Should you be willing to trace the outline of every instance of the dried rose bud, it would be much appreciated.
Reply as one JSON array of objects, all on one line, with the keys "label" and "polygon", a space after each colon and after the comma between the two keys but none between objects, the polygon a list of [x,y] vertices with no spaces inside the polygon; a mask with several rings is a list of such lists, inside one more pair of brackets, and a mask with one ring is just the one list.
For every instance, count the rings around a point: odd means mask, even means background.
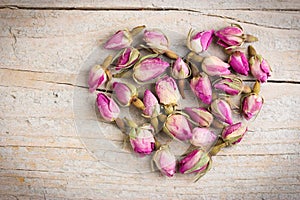
[{"label": "dried rose bud", "polygon": [[235,72],[236,72],[242,75],[248,76],[249,69],[249,65],[248,60],[243,52],[239,51],[236,51],[230,56],[228,62]]},{"label": "dried rose bud", "polygon": [[154,130],[152,126],[149,124],[147,124],[137,128],[132,128],[129,134],[129,137],[131,145],[134,151],[142,155],[147,155],[151,154],[154,149],[155,145],[155,140],[153,134],[154,134]]},{"label": "dried rose bud", "polygon": [[174,79],[171,77],[165,76],[167,77],[165,77],[161,79],[156,82],[155,90],[160,102],[161,103],[165,105],[176,105],[180,98],[180,96],[177,85]]},{"label": "dried rose bud", "polygon": [[234,144],[239,143],[242,139],[242,138],[247,131],[247,126],[244,126],[240,121],[239,123],[233,124],[228,126],[223,129],[222,134],[221,134],[223,139],[225,142],[229,142],[229,144]]},{"label": "dried rose bud", "polygon": [[183,174],[186,173],[198,173],[205,172],[209,170],[209,164],[211,160],[211,159],[207,153],[200,149],[196,149],[191,152],[179,162],[179,172]]},{"label": "dried rose bud", "polygon": [[142,58],[134,67],[133,76],[134,80],[138,83],[142,83],[154,80],[155,79],[162,75],[169,66],[169,63],[164,61],[160,58]]},{"label": "dried rose bud", "polygon": [[129,68],[138,61],[138,59],[140,55],[139,51],[137,49],[130,47],[123,49],[120,56],[117,62],[116,66],[116,70],[120,70]]},{"label": "dried rose bud", "polygon": [[154,95],[150,90],[146,89],[144,93],[143,104],[144,102],[145,108],[143,111],[143,113],[144,115],[149,117],[156,116],[160,113],[160,106],[157,99]]},{"label": "dried rose bud", "polygon": [[144,33],[144,40],[147,44],[154,52],[159,53],[163,53],[168,50],[169,46],[169,42],[167,37],[161,31],[157,30],[145,30]]},{"label": "dried rose bud", "polygon": [[162,145],[159,150],[156,151],[153,157],[153,161],[154,161],[157,167],[163,175],[170,177],[172,177],[176,172],[176,159],[173,153],[172,153],[167,145]]},{"label": "dried rose bud", "polygon": [[202,70],[207,74],[211,76],[215,76],[228,75],[231,73],[228,68],[231,66],[227,63],[226,63],[217,57],[215,56],[210,56],[205,58],[204,59],[202,63]]},{"label": "dried rose bud", "polygon": [[115,50],[119,50],[124,48],[130,46],[133,40],[132,41],[132,37],[128,29],[123,29],[125,30],[120,30],[118,31],[105,43],[104,48],[106,49]]},{"label": "dried rose bud", "polygon": [[197,52],[195,53],[200,53],[207,50],[211,43],[213,38],[214,32],[214,30],[209,30],[207,31],[197,32],[195,35],[194,32],[191,28],[190,30],[187,39],[187,47],[192,51]]},{"label": "dried rose bud", "polygon": [[178,139],[183,141],[191,139],[192,135],[192,128],[191,124],[185,116],[181,114],[177,113],[176,113],[168,116],[165,123],[163,128],[164,132],[171,136],[173,136]]},{"label": "dried rose bud", "polygon": [[241,93],[243,91],[244,87],[243,81],[241,79],[234,75],[230,75],[226,76],[222,76],[222,79],[217,82],[214,84],[214,88],[224,91],[226,94],[231,95],[237,95]]},{"label": "dried rose bud", "polygon": [[119,113],[120,115],[120,110],[118,106],[113,99],[107,96],[106,94],[102,93],[98,93],[96,102],[100,113],[103,119],[104,119],[107,121],[114,121],[117,117],[118,119]]},{"label": "dried rose bud", "polygon": [[90,70],[89,75],[88,83],[89,87],[89,91],[92,93],[93,92],[99,87],[104,84],[108,81],[108,77],[107,76],[106,71],[102,66],[98,65],[96,65]]},{"label": "dried rose bud", "polygon": [[195,145],[193,146],[202,147],[203,149],[207,149],[216,141],[217,137],[214,133],[207,128],[201,128],[197,127],[193,129],[192,134],[192,138],[190,140],[191,144]]},{"label": "dried rose bud", "polygon": [[244,37],[243,39],[244,33],[243,29],[239,26],[233,25],[235,26],[232,26],[226,27],[220,30],[215,32],[215,34],[219,39],[217,43],[218,44],[226,48],[232,46],[240,46],[244,41]]},{"label": "dried rose bud", "polygon": [[124,106],[129,106],[131,103],[133,97],[137,96],[137,91],[136,87],[132,85],[127,83],[127,84],[119,82],[114,82],[113,85],[114,95],[115,93],[116,98],[121,105]]},{"label": "dried rose bud", "polygon": [[211,83],[208,77],[205,73],[201,73],[191,79],[190,84],[192,91],[202,102],[206,104],[210,104],[212,100],[212,92]]},{"label": "dried rose bud", "polygon": [[203,127],[209,127],[213,121],[213,115],[208,111],[204,108],[197,108],[187,107],[183,110],[190,116],[190,118],[200,126]]},{"label": "dried rose bud", "polygon": [[232,112],[229,104],[224,100],[220,99],[217,99],[213,101],[211,105],[211,111],[212,113],[219,121],[224,122],[228,124],[232,124],[233,123],[232,118]]},{"label": "dried rose bud", "polygon": [[242,109],[243,115],[247,121],[248,120],[249,120],[258,114],[262,107],[264,101],[262,97],[257,94],[253,93],[251,93],[243,99],[242,104]]},{"label": "dried rose bud", "polygon": [[173,77],[176,79],[184,79],[189,77],[191,73],[191,71],[188,65],[179,57],[178,57],[173,65],[171,72]]}]

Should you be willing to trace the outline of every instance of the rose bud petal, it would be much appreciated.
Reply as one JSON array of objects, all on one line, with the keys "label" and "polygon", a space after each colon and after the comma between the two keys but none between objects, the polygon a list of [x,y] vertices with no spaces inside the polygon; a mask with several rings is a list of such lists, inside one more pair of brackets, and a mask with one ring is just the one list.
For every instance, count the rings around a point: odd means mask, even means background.
[{"label": "rose bud petal", "polygon": [[190,86],[192,91],[202,102],[206,104],[210,104],[212,100],[212,92],[211,83],[208,77],[205,73],[200,73],[199,75],[192,78],[190,82]]},{"label": "rose bud petal", "polygon": [[140,55],[139,51],[137,49],[128,47],[130,48],[124,48],[126,49],[122,50],[121,54],[117,62],[116,66],[116,70],[126,69],[131,67],[131,66],[137,62]]},{"label": "rose bud petal", "polygon": [[259,55],[255,55],[257,56],[252,56],[249,60],[251,72],[254,77],[259,81],[262,82],[262,83],[267,81],[267,80],[271,75],[271,70],[270,66],[266,60],[261,56]]},{"label": "rose bud petal", "polygon": [[161,172],[162,174],[166,176],[171,177],[175,174],[176,170],[176,159],[173,153],[172,154],[168,146],[164,145],[165,146],[161,146],[159,150],[156,151],[153,157],[153,161],[154,161],[157,167]]},{"label": "rose bud petal", "polygon": [[224,100],[220,99],[217,99],[213,101],[211,105],[211,111],[212,113],[219,121],[224,122],[228,124],[232,124],[233,123],[232,118],[232,112],[229,104]]},{"label": "rose bud petal", "polygon": [[188,65],[179,57],[178,57],[175,62],[173,66],[171,71],[172,75],[175,79],[184,79],[189,77],[191,73],[191,71]]},{"label": "rose bud petal", "polygon": [[223,139],[225,142],[229,142],[230,144],[234,144],[239,143],[242,139],[242,138],[247,131],[247,126],[244,126],[240,121],[239,123],[233,124],[228,126],[223,129],[222,134],[221,134]]},{"label": "rose bud petal", "polygon": [[206,31],[198,32],[196,34],[192,34],[195,32],[191,29],[189,32],[187,39],[187,47],[192,51],[197,52],[195,53],[200,53],[207,50],[211,43],[213,38],[214,32],[214,30],[210,30]]},{"label": "rose bud petal", "polygon": [[89,75],[88,83],[89,87],[89,91],[92,93],[93,92],[99,87],[107,82],[108,78],[106,73],[104,69],[100,65],[96,65],[90,70]]},{"label": "rose bud petal", "polygon": [[132,98],[132,97],[137,96],[137,91],[136,87],[132,85],[127,83],[127,84],[119,82],[114,82],[113,84],[113,88],[115,96],[117,100],[120,104],[120,105],[125,106],[129,106],[131,102]]},{"label": "rose bud petal", "polygon": [[171,77],[165,76],[167,77],[165,77],[161,79],[156,82],[155,90],[160,102],[161,103],[165,105],[176,105],[180,98],[180,94],[176,83],[174,79]]},{"label": "rose bud petal", "polygon": [[107,121],[114,121],[117,117],[118,119],[119,113],[120,115],[120,110],[118,106],[113,99],[107,96],[106,94],[102,93],[98,93],[96,102],[100,113],[104,120],[105,119]]},{"label": "rose bud petal", "polygon": [[169,63],[164,61],[160,58],[147,58],[145,59],[140,59],[143,61],[138,62],[134,67],[133,77],[134,79],[137,83],[141,83],[153,80],[162,75],[169,66]]},{"label": "rose bud petal", "polygon": [[132,37],[128,29],[123,29],[125,30],[121,30],[117,31],[114,35],[113,34],[110,38],[105,44],[104,47],[105,49],[114,50],[119,50],[124,48],[130,46],[133,40],[132,41]]},{"label": "rose bud petal", "polygon": [[144,40],[147,44],[154,52],[159,53],[164,53],[167,49],[168,51],[169,46],[169,42],[167,37],[161,31],[157,30],[145,30],[144,33]]},{"label": "rose bud petal", "polygon": [[202,150],[200,149],[196,149],[191,152],[179,162],[179,172],[183,174],[186,173],[193,173],[198,172],[198,173],[202,172],[207,169],[210,161],[210,157]]},{"label": "rose bud petal", "polygon": [[224,78],[220,80],[214,84],[214,88],[217,89],[224,91],[226,94],[231,95],[237,95],[241,93],[243,91],[244,87],[243,81],[239,78],[237,76],[233,75],[232,76],[228,75],[229,76],[225,76],[221,77]]},{"label": "rose bud petal", "polygon": [[248,76],[249,69],[249,65],[248,60],[243,52],[239,51],[236,51],[229,57],[229,61],[228,62],[235,72],[236,72],[242,75]]},{"label": "rose bud petal", "polygon": [[204,59],[202,63],[202,70],[207,74],[211,76],[215,76],[228,75],[231,73],[228,68],[231,66],[227,63],[226,63],[217,57],[215,56],[210,56],[205,58]]},{"label": "rose bud petal", "polygon": [[177,114],[172,114],[168,116],[165,123],[163,128],[164,132],[170,135],[171,136],[173,136],[178,139],[183,141],[191,139],[192,135],[192,128],[191,124],[185,116],[181,114],[179,114],[175,113]]},{"label": "rose bud petal", "polygon": [[237,26],[229,26],[231,27],[226,27],[220,30],[215,32],[215,34],[219,39],[217,43],[222,46],[226,48],[230,46],[239,46],[244,42],[243,35],[244,33],[241,27]]},{"label": "rose bud petal", "polygon": [[204,108],[195,108],[187,107],[183,110],[190,116],[190,118],[200,126],[203,127],[209,127],[213,121],[213,115],[208,111]]},{"label": "rose bud petal", "polygon": [[152,117],[154,115],[158,115],[160,112],[160,106],[157,99],[154,95],[150,90],[146,89],[144,93],[143,104],[144,102],[145,108],[143,111],[143,113],[145,116]]},{"label": "rose bud petal", "polygon": [[209,149],[214,142],[216,141],[217,137],[214,133],[207,128],[201,128],[197,127],[193,129],[192,133],[192,137],[190,140],[191,144],[195,145],[193,146],[201,147],[204,149]]},{"label": "rose bud petal", "polygon": [[249,120],[258,114],[262,107],[264,101],[262,97],[256,94],[254,94],[252,93],[244,98],[242,102],[242,109],[243,115],[247,121],[248,120]]},{"label": "rose bud petal", "polygon": [[136,128],[132,128],[129,135],[129,139],[132,147],[135,152],[140,154],[141,155],[149,155],[154,150],[155,144],[155,140],[153,135],[154,131],[153,127],[150,125],[146,124],[146,125]]}]

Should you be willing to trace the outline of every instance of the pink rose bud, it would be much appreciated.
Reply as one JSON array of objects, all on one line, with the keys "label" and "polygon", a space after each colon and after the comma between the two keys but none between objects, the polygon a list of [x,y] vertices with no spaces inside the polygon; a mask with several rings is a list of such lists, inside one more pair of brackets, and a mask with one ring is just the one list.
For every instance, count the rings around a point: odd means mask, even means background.
[{"label": "pink rose bud", "polygon": [[189,77],[191,73],[191,71],[188,65],[179,57],[178,57],[175,62],[173,66],[171,71],[172,75],[175,79],[184,79]]},{"label": "pink rose bud", "polygon": [[203,172],[207,169],[209,169],[210,158],[204,151],[200,149],[196,149],[191,152],[179,162],[179,172],[183,174],[186,173],[199,173]]},{"label": "pink rose bud", "polygon": [[176,159],[174,155],[175,154],[172,154],[168,146],[164,145],[165,146],[161,146],[159,150],[156,151],[153,157],[153,161],[154,161],[157,167],[161,172],[162,174],[166,176],[171,177],[175,174],[176,170]]},{"label": "pink rose bud", "polygon": [[126,30],[120,30],[118,31],[105,43],[104,48],[106,49],[115,50],[119,50],[124,48],[130,46],[133,40],[132,41],[132,37],[128,29],[124,29]]},{"label": "pink rose bud", "polygon": [[165,76],[167,77],[165,77],[161,79],[156,82],[155,90],[160,102],[161,103],[165,105],[176,105],[180,98],[181,98],[180,95],[177,85],[174,79],[171,77]]},{"label": "pink rose bud", "polygon": [[117,62],[116,66],[116,70],[126,69],[131,67],[131,66],[137,62],[140,55],[139,51],[137,49],[128,47],[130,48],[124,48],[126,49],[122,50],[121,54]]},{"label": "pink rose bud", "polygon": [[96,65],[90,70],[89,75],[88,83],[89,87],[89,91],[92,93],[93,92],[99,87],[104,84],[108,81],[108,78],[105,69],[101,68],[103,67],[99,65]]},{"label": "pink rose bud", "polygon": [[228,75],[231,73],[228,68],[231,66],[227,63],[226,63],[217,57],[215,56],[210,56],[205,58],[204,59],[202,63],[202,70],[207,74],[211,76],[215,76]]},{"label": "pink rose bud", "polygon": [[214,32],[214,30],[210,30],[196,33],[197,34],[192,34],[195,32],[191,29],[189,32],[187,39],[187,47],[192,51],[197,52],[195,53],[200,53],[207,50],[211,43],[213,38]]},{"label": "pink rose bud", "polygon": [[190,82],[190,86],[192,91],[202,102],[206,104],[210,104],[212,100],[212,92],[211,83],[208,77],[205,73],[200,73],[199,75],[192,78]]},{"label": "pink rose bud", "polygon": [[215,34],[219,39],[217,43],[221,46],[225,47],[226,48],[232,46],[240,46],[244,41],[243,37],[244,33],[241,27],[237,26],[230,26],[215,32]]},{"label": "pink rose bud", "polygon": [[168,39],[161,31],[157,30],[145,30],[144,33],[144,40],[147,44],[154,52],[159,53],[164,53],[169,47],[169,43]]},{"label": "pink rose bud", "polygon": [[100,113],[103,119],[104,119],[107,121],[114,121],[119,116],[120,110],[118,106],[113,99],[107,96],[106,94],[102,93],[98,93],[96,102]]},{"label": "pink rose bud", "polygon": [[244,87],[243,82],[241,79],[234,75],[227,75],[229,76],[225,76],[221,77],[224,78],[220,80],[214,84],[214,88],[217,89],[224,91],[226,94],[231,95],[237,95],[241,93],[243,91]]},{"label": "pink rose bud", "polygon": [[211,105],[211,111],[212,113],[219,121],[224,122],[231,125],[233,123],[232,118],[232,112],[229,104],[224,100],[220,99],[217,99],[213,101]]},{"label": "pink rose bud", "polygon": [[127,84],[119,82],[115,82],[113,83],[113,87],[114,93],[116,98],[120,104],[120,105],[125,106],[129,106],[133,97],[136,96],[137,96],[137,91],[136,87],[130,84]]},{"label": "pink rose bud", "polygon": [[228,62],[235,72],[236,72],[242,75],[248,76],[249,69],[249,65],[248,60],[243,52],[239,51],[236,51],[229,57],[229,61]]},{"label": "pink rose bud", "polygon": [[142,155],[149,155],[154,150],[155,146],[155,140],[153,135],[154,133],[154,128],[149,124],[136,128],[132,128],[129,134],[129,137],[131,145],[134,151]]},{"label": "pink rose bud", "polygon": [[165,123],[163,128],[164,132],[182,141],[191,139],[192,135],[192,127],[190,123],[187,118],[183,115],[176,113],[177,114],[172,114],[168,116]]},{"label": "pink rose bud", "polygon": [[209,127],[213,121],[213,115],[208,111],[204,108],[195,108],[187,107],[183,110],[190,116],[190,118],[200,126],[203,127]]},{"label": "pink rose bud", "polygon": [[230,144],[234,144],[239,143],[242,139],[242,138],[247,131],[247,126],[244,126],[240,121],[239,123],[233,124],[226,127],[224,129],[222,132],[222,137],[225,142],[229,142]]},{"label": "pink rose bud", "polygon": [[267,81],[268,77],[272,76],[271,75],[271,70],[270,66],[266,60],[259,55],[255,55],[257,56],[252,56],[249,60],[251,72],[254,77],[259,81],[262,82],[262,83]]},{"label": "pink rose bud", "polygon": [[246,120],[250,120],[250,119],[258,114],[262,107],[263,103],[264,102],[262,97],[256,94],[252,93],[250,95],[245,97],[242,102],[242,108],[243,116],[244,116]]},{"label": "pink rose bud", "polygon": [[157,78],[162,75],[169,66],[169,63],[164,61],[160,58],[148,58],[144,59],[142,58],[140,62],[139,62],[135,65],[133,71],[134,69],[133,76],[134,80],[138,83],[142,83],[150,81]]},{"label": "pink rose bud", "polygon": [[197,127],[193,129],[192,133],[192,137],[190,140],[191,144],[195,145],[193,146],[201,147],[204,149],[209,149],[214,142],[216,141],[217,137],[214,133],[207,128],[201,128]]},{"label": "pink rose bud", "polygon": [[144,102],[145,108],[143,111],[143,114],[146,116],[151,117],[156,115],[157,116],[160,112],[160,106],[157,99],[154,95],[150,90],[146,89],[144,93],[143,104]]}]

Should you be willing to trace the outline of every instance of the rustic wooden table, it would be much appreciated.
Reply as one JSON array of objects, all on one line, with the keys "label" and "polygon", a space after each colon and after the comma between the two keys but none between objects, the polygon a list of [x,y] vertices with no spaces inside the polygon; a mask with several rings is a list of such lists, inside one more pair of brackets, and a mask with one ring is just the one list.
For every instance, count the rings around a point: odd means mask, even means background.
[{"label": "rustic wooden table", "polygon": [[[178,0],[172,1],[142,1],[132,0],[125,2],[102,0],[76,1],[72,0],[50,1],[31,1],[1,0],[0,5],[0,156],[0,199],[300,199],[300,79],[300,1],[294,0],[279,1],[257,0],[248,3],[244,1],[199,1],[194,0],[184,3]],[[73,106],[75,91],[86,91],[86,83],[78,81],[79,72],[91,53],[102,44],[109,35],[118,29],[129,28],[142,24],[186,35],[191,27],[200,29],[221,28],[231,23],[239,23],[250,33],[257,36],[260,40],[255,46],[273,66],[272,78],[262,88],[262,93],[265,98],[265,104],[259,116],[251,125],[251,132],[247,134],[241,144],[227,149],[214,158],[213,169],[197,183],[192,183],[192,176],[182,176],[178,175],[171,179],[162,177],[157,173],[130,173],[122,172],[122,165],[131,166],[130,162],[120,163],[117,158],[112,159],[111,167],[106,165],[95,159],[81,139],[77,129]],[[84,117],[90,117],[83,112]]]}]

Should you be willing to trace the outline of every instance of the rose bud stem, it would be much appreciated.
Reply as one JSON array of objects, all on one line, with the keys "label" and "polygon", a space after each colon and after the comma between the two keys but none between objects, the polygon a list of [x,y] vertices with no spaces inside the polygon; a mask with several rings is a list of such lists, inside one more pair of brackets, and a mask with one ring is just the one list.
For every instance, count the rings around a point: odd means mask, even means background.
[{"label": "rose bud stem", "polygon": [[115,120],[116,124],[120,130],[124,133],[126,132],[125,125],[124,121],[120,118],[116,118]]},{"label": "rose bud stem", "polygon": [[220,122],[217,120],[213,120],[212,125],[214,127],[219,129],[223,129],[224,127],[224,125]]},{"label": "rose bud stem", "polygon": [[135,122],[125,117],[124,120],[125,118],[127,126],[131,127],[132,128],[137,128],[138,126]]},{"label": "rose bud stem", "polygon": [[190,62],[189,64],[191,68],[192,74],[193,78],[194,77],[198,76],[200,72],[199,71],[199,70],[196,65]]},{"label": "rose bud stem", "polygon": [[247,34],[243,37],[245,37],[245,42],[254,42],[258,41],[258,38],[252,35]]},{"label": "rose bud stem", "polygon": [[151,120],[151,125],[152,125],[155,131],[155,133],[158,133],[160,131],[158,129],[159,121],[157,117],[155,117],[151,118],[150,122]]},{"label": "rose bud stem", "polygon": [[159,121],[163,123],[166,121],[167,116],[163,114],[160,114],[158,117]]},{"label": "rose bud stem", "polygon": [[199,62],[199,63],[203,61],[204,58],[203,57],[199,55],[194,52],[190,52],[187,56],[187,61],[191,61],[190,60],[192,61]]},{"label": "rose bud stem", "polygon": [[132,104],[137,108],[143,110],[145,109],[145,106],[143,102],[138,97],[134,96],[131,101]]},{"label": "rose bud stem", "polygon": [[179,79],[178,82],[178,88],[181,95],[184,100],[185,98],[184,90],[185,84],[185,79]]},{"label": "rose bud stem", "polygon": [[213,146],[209,153],[211,156],[215,156],[219,153],[221,149],[229,145],[225,142],[224,142],[220,137],[214,147]]},{"label": "rose bud stem", "polygon": [[133,73],[132,70],[123,70],[122,72],[118,73],[112,75],[113,78],[130,78],[131,77]]},{"label": "rose bud stem", "polygon": [[260,82],[258,81],[256,81],[253,87],[253,94],[254,92],[257,96],[259,94],[260,90]]},{"label": "rose bud stem", "polygon": [[168,49],[168,50],[165,51],[165,55],[171,59],[172,59],[176,60],[179,56],[173,51]]},{"label": "rose bud stem", "polygon": [[112,63],[112,59],[113,59],[112,55],[110,55],[106,57],[102,65],[103,67],[103,69],[105,69]]},{"label": "rose bud stem", "polygon": [[131,35],[134,36],[140,33],[146,26],[144,25],[140,25],[142,26],[137,26],[133,28],[130,32]]},{"label": "rose bud stem", "polygon": [[161,145],[161,144],[154,136],[155,142],[155,150],[156,150],[160,149]]},{"label": "rose bud stem", "polygon": [[251,89],[248,85],[244,85],[242,92],[245,93],[251,93],[252,90]]},{"label": "rose bud stem", "polygon": [[256,56],[257,55],[256,51],[252,45],[249,45],[248,48],[248,53],[249,57]]}]

